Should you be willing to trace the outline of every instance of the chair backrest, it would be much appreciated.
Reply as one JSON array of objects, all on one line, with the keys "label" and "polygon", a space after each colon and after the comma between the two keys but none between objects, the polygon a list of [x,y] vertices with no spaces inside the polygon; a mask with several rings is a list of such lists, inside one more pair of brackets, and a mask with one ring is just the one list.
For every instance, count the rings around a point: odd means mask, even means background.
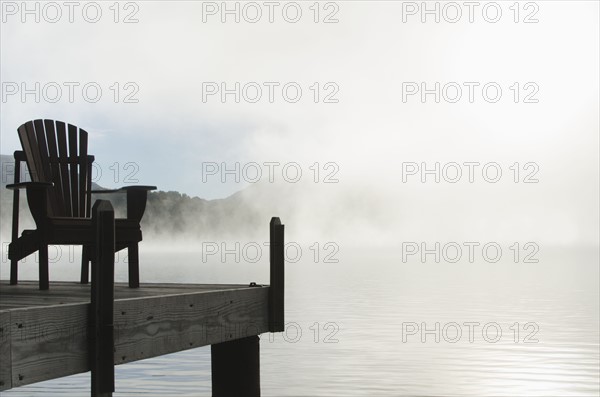
[{"label": "chair backrest", "polygon": [[91,213],[91,176],[93,156],[88,156],[88,133],[84,130],[72,125],[59,121],[39,119],[27,122],[18,128],[18,133],[25,155],[32,182],[51,182],[55,185],[48,190],[48,212],[50,216],[71,217],[89,217]]}]

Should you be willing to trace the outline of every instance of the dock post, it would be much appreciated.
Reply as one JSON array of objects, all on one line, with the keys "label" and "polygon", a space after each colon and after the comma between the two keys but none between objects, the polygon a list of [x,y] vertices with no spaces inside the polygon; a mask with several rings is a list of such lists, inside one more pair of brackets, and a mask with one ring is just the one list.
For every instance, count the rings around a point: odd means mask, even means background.
[{"label": "dock post", "polygon": [[[11,241],[16,241],[19,236],[19,230],[18,226],[20,198],[20,189],[15,189],[13,192],[13,199],[12,226]],[[14,259],[11,259],[10,276],[10,285],[16,285],[18,282],[18,261]],[[15,152],[14,175],[14,184],[20,183],[20,159],[17,159],[17,152]]]},{"label": "dock post", "polygon": [[110,202],[106,200],[97,200],[92,209],[93,228],[95,236],[94,254],[92,260],[92,276],[90,322],[90,343],[91,397],[111,397],[114,390],[114,335],[113,316],[114,294],[114,261],[115,239],[115,224],[114,211]]},{"label": "dock post", "polygon": [[260,359],[259,336],[251,336],[243,338],[221,343],[211,345],[212,397],[219,397],[242,396],[249,397],[260,397]]},{"label": "dock post", "polygon": [[278,217],[273,217],[270,222],[270,276],[269,299],[269,332],[284,332],[284,251],[284,226]]}]

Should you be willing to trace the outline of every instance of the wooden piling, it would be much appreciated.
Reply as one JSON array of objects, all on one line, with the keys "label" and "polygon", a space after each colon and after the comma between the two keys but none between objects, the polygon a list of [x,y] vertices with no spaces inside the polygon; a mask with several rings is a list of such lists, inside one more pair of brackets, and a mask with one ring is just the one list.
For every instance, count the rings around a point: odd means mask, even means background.
[{"label": "wooden piling", "polygon": [[260,359],[259,336],[251,336],[227,342],[214,344],[211,347],[212,392],[212,397],[228,397],[235,396],[260,397]]},{"label": "wooden piling", "polygon": [[96,234],[92,270],[90,330],[91,341],[90,357],[91,379],[91,397],[111,397],[114,390],[114,326],[113,322],[114,282],[115,221],[113,208],[109,201],[103,200],[97,200],[92,210],[93,226]]}]

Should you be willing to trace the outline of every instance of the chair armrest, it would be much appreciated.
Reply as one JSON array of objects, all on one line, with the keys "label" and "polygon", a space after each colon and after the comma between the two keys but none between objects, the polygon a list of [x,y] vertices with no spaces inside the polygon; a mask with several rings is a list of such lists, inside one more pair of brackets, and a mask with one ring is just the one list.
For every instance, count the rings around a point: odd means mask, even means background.
[{"label": "chair armrest", "polygon": [[140,222],[145,211],[148,191],[157,190],[157,186],[135,185],[130,186],[126,186],[119,189],[95,190],[92,190],[91,193],[95,194],[127,192],[126,200],[127,212],[127,219],[133,220]]},{"label": "chair armrest", "polygon": [[6,188],[12,190],[26,188],[48,188],[53,187],[53,183],[49,182],[21,182],[19,183],[6,185]]},{"label": "chair armrest", "polygon": [[134,191],[150,191],[155,190],[158,188],[156,186],[136,185],[131,185],[133,186],[128,186],[122,187],[118,189],[94,190],[90,191],[94,194],[111,193],[121,192]]},{"label": "chair armrest", "polygon": [[38,229],[41,230],[44,226],[48,215],[47,210],[48,210],[47,199],[48,189],[53,187],[55,185],[50,182],[33,182],[22,182],[6,185],[6,188],[15,191],[15,197],[18,198],[19,189],[26,188],[28,206]]},{"label": "chair armrest", "polygon": [[120,189],[120,190],[124,190],[127,191],[132,190],[136,191],[137,190],[142,191],[140,190],[150,191],[155,190],[158,188],[156,186],[144,185],[133,185],[129,186],[125,186]]}]

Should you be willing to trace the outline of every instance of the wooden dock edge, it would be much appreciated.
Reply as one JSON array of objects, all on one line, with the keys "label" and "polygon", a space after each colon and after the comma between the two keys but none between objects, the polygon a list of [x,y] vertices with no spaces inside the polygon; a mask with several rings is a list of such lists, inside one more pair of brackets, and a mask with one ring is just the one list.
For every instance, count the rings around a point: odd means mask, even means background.
[{"label": "wooden dock edge", "polygon": [[[114,363],[117,365],[185,350],[258,335],[267,332],[269,327],[267,307],[269,286],[228,290],[115,300],[114,305]],[[0,391],[50,379],[90,371],[88,351],[88,327],[90,304],[81,303],[47,307],[37,307],[0,311]]]}]

